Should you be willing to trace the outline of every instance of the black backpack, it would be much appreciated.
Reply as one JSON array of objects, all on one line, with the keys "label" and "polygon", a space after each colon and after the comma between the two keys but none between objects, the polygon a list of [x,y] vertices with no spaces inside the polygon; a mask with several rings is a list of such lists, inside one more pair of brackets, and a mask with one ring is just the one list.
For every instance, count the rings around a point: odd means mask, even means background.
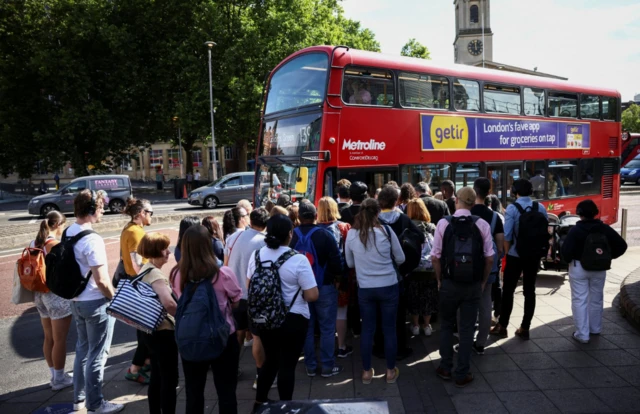
[{"label": "black backpack", "polygon": [[584,248],[580,259],[580,263],[585,270],[594,271],[605,271],[611,269],[612,257],[611,248],[607,237],[602,232],[597,231],[598,225],[590,230],[585,240]]},{"label": "black backpack", "polygon": [[448,216],[443,218],[449,222],[444,234],[441,262],[443,263],[443,277],[451,279],[455,282],[466,283],[480,282],[483,280],[485,263],[484,250],[484,245],[482,235],[476,223],[479,218],[478,216]]},{"label": "black backpack", "polygon": [[520,258],[529,259],[539,259],[546,256],[550,248],[549,241],[552,236],[548,230],[549,223],[547,218],[539,210],[539,203],[534,201],[531,207],[524,208],[516,202],[514,204],[520,213],[518,225],[516,232],[516,251]]},{"label": "black backpack", "polygon": [[46,270],[46,283],[51,292],[65,299],[71,299],[76,297],[83,292],[91,276],[91,271],[86,275],[82,274],[74,252],[74,247],[77,242],[84,237],[95,232],[92,230],[85,230],[72,237],[66,238],[66,229],[62,236],[62,242],[53,247],[49,253],[45,258]]},{"label": "black backpack", "polygon": [[[415,233],[408,228],[404,228],[398,237],[398,240],[405,256],[405,261],[399,266],[398,270],[401,276],[405,276],[412,272],[419,266],[421,258],[423,240],[422,239],[422,234]],[[381,224],[389,226],[389,227],[392,232],[390,223],[384,220],[380,220]]]}]

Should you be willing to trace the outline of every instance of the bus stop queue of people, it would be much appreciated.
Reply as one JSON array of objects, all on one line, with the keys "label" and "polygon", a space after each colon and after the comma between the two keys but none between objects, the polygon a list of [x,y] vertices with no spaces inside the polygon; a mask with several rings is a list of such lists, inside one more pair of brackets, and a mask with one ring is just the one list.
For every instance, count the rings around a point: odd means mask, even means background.
[{"label": "bus stop queue of people", "polygon": [[[463,388],[474,380],[469,370],[472,354],[482,355],[490,334],[506,338],[516,284],[523,275],[525,312],[516,336],[527,341],[535,306],[535,287],[539,264],[532,255],[523,254],[520,235],[535,233],[535,229],[525,229],[521,216],[528,213],[546,216],[545,208],[531,199],[535,187],[526,179],[515,180],[511,190],[520,206],[510,205],[503,214],[498,200],[490,194],[491,182],[482,176],[471,186],[452,191],[453,183],[445,183],[443,202],[430,195],[429,183],[384,185],[373,199],[365,183],[342,180],[337,185],[338,200],[324,196],[316,206],[309,201],[254,209],[245,199],[228,214],[228,230],[208,216],[205,227],[194,217],[184,218],[180,228],[177,264],[169,273],[161,269],[171,255],[168,236],[144,232],[143,227],[150,224],[152,209],[146,200],[132,200],[124,211],[132,218],[121,236],[122,279],[143,275],[142,281],[152,287],[168,316],[152,334],[138,334],[138,349],[126,378],[148,385],[149,413],[175,413],[180,343],[174,330],[181,296],[203,283],[210,284],[228,333],[224,347],[214,359],[194,361],[181,355],[186,393],[186,413],[204,413],[205,385],[208,370],[212,370],[221,413],[237,413],[236,386],[242,373],[238,366],[241,346],[250,346],[256,365],[254,413],[269,401],[269,389],[277,387],[279,400],[292,400],[295,383],[295,369],[302,352],[307,376],[333,377],[344,371],[335,358],[348,358],[354,350],[348,343],[360,337],[362,381],[366,386],[376,379],[371,360],[374,354],[386,360],[385,382],[394,384],[401,374],[397,362],[411,355],[407,336],[439,334],[440,364],[434,374]],[[116,292],[113,284],[105,285],[106,257],[103,238],[93,233],[76,253],[81,270],[92,270],[90,292],[81,295],[88,303],[39,298],[37,303],[45,333],[44,354],[51,370],[53,390],[74,386],[74,408],[97,413],[119,412],[124,406],[105,401],[100,387],[106,359],[81,351],[96,346],[108,353],[113,332],[112,316],[96,326],[90,312],[104,312]],[[572,307],[576,329],[573,338],[583,344],[600,332],[603,307],[602,294],[605,270],[591,271],[580,266],[587,233],[604,234],[605,251],[614,259],[625,253],[626,245],[610,227],[597,220],[598,208],[588,200],[578,205],[579,224],[568,235],[562,252],[572,264],[569,271],[572,291]],[[277,289],[287,307],[281,323],[268,328],[250,311],[256,302],[254,284],[264,283],[263,272],[270,267],[278,276],[261,289]],[[77,223],[70,227],[75,234],[100,221],[103,199],[86,189],[75,198]],[[79,339],[73,379],[65,375],[59,360],[67,330],[64,323],[47,321],[56,315],[69,322],[71,313],[76,321]],[[37,247],[61,237],[65,222],[53,213],[45,219],[33,245]],[[420,266],[408,271],[401,266],[413,253],[406,250],[405,229],[415,234],[419,244]],[[107,339],[92,345],[93,331],[102,330]],[[437,313],[440,324],[437,332],[430,319]],[[459,362],[453,372],[454,352]],[[506,268],[500,268],[506,254]],[[492,309],[499,318],[492,321]],[[460,340],[454,346],[454,332]]]}]

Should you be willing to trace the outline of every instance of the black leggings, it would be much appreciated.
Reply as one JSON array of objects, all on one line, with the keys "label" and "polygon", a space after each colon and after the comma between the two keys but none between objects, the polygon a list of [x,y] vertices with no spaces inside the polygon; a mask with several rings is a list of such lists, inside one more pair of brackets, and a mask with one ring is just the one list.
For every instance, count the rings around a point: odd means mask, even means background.
[{"label": "black leggings", "polygon": [[219,414],[237,414],[237,401],[236,397],[237,375],[240,348],[235,331],[229,336],[225,350],[215,360],[194,362],[182,359],[185,379],[186,403],[186,413],[193,414],[199,414],[204,413],[204,392],[207,373],[210,367],[213,373],[213,378],[218,398]]},{"label": "black leggings", "polygon": [[291,400],[293,395],[295,380],[295,369],[304,345],[308,328],[309,320],[300,314],[288,313],[285,322],[280,328],[271,330],[261,330],[259,335],[265,352],[265,361],[258,377],[256,401],[262,403],[267,401],[269,389],[278,375],[278,389],[280,400]]},{"label": "black leggings", "polygon": [[148,347],[146,346],[144,337],[146,334],[139,330],[136,331],[137,341],[137,347],[133,357],[132,364],[142,368],[145,364],[146,359],[148,359],[150,355],[149,352]]},{"label": "black leggings", "polygon": [[153,375],[151,376],[148,388],[148,401],[150,414],[174,414],[176,411],[176,387],[178,384],[178,349],[175,340],[175,334],[173,330],[160,330],[150,334],[142,333],[142,340],[150,356]]}]

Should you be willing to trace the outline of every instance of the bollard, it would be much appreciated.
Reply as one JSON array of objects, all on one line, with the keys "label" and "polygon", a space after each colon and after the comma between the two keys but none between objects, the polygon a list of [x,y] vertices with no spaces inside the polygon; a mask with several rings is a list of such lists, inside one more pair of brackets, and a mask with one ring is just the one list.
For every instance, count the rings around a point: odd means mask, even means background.
[{"label": "bollard", "polygon": [[627,224],[627,209],[623,207],[622,212],[621,232],[622,239],[623,238],[626,242]]}]

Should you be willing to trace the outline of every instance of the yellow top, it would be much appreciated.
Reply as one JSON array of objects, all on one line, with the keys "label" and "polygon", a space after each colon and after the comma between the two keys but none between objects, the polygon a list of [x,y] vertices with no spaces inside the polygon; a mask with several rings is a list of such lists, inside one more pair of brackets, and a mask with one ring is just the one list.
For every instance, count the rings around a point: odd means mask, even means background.
[{"label": "yellow top", "polygon": [[[163,281],[169,291],[171,291],[170,283],[168,278],[161,270],[157,268],[152,264],[148,263],[142,267],[141,272],[147,270],[145,269],[151,268],[152,270],[142,278],[142,281],[150,285],[159,280]],[[157,330],[174,330],[175,322],[174,317],[168,314],[167,313],[167,317],[160,325]]]},{"label": "yellow top", "polygon": [[[142,226],[134,223],[128,223],[122,232],[120,241],[121,253],[126,273],[130,276],[136,276],[137,274],[133,267],[130,253],[136,253],[138,245],[144,236],[145,232]],[[143,259],[142,263],[147,264],[147,259]]]}]

